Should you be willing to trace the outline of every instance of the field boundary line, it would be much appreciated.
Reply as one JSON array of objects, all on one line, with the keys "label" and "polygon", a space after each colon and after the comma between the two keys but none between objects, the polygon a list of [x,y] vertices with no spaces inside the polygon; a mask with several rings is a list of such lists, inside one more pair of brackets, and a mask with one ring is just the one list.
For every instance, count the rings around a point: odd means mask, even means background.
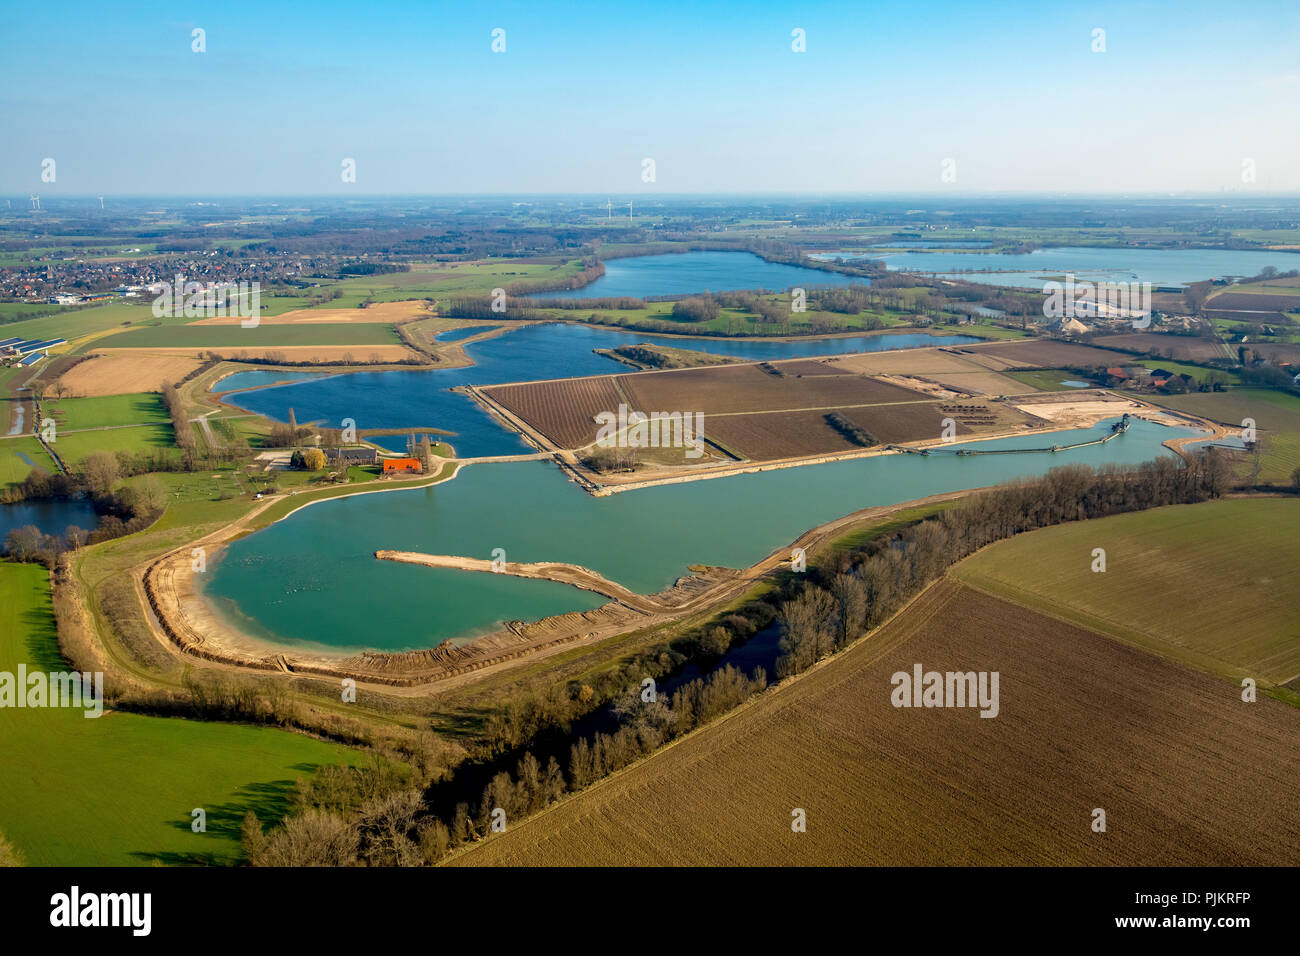
[{"label": "field boundary line", "polygon": [[962,572],[959,568],[971,555],[948,573],[957,582],[989,597],[1015,605],[1068,625],[1080,627],[1128,647],[1152,654],[1177,665],[1226,680],[1252,677],[1267,689],[1283,686],[1263,678],[1256,673],[1204,653],[1155,637],[1076,608],[1057,604],[1031,591],[1003,581],[992,580],[969,571]]}]

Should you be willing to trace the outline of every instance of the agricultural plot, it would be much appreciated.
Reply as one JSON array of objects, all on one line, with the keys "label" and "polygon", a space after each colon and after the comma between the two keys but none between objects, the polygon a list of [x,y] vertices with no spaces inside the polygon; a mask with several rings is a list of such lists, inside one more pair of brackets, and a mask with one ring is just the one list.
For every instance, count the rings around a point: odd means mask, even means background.
[{"label": "agricultural plot", "polygon": [[83,338],[117,331],[126,326],[147,321],[154,321],[150,307],[146,305],[115,302],[106,305],[63,310],[53,314],[5,325],[4,337],[20,337],[34,339],[64,338],[73,343]]},{"label": "agricultural plot", "polygon": [[936,402],[931,395],[853,372],[845,372],[834,363],[798,360],[489,387],[483,391],[561,447],[578,448],[594,440],[599,427],[594,418],[599,411],[615,411],[621,403],[640,412],[704,412],[704,438],[736,457],[758,461],[841,453],[881,444],[940,439],[946,418],[953,418],[958,436],[1019,429],[1038,421],[1012,407],[940,390],[947,398]]},{"label": "agricultural plot", "polygon": [[45,412],[53,417],[60,431],[108,427],[115,426],[169,421],[169,415],[160,395],[151,393],[136,393],[94,398],[67,398],[43,405]]},{"label": "agricultural plot", "polygon": [[955,435],[959,437],[1001,432],[1027,427],[1031,422],[1030,417],[1008,405],[995,404],[975,399],[917,404],[872,406],[840,409],[840,413],[884,443],[902,443],[942,438],[946,420],[951,419]]},{"label": "agricultural plot", "polygon": [[161,391],[163,384],[178,382],[199,367],[201,361],[197,356],[175,353],[130,350],[122,352],[97,352],[62,375],[60,379],[74,396],[95,397],[142,391]]},{"label": "agricultural plot", "polygon": [[1066,342],[1036,339],[1018,342],[953,348],[954,352],[971,357],[977,362],[995,370],[1018,368],[1054,368],[1088,366],[1106,367],[1133,363],[1133,356],[1121,352]]},{"label": "agricultural plot", "polygon": [[60,432],[50,446],[68,466],[74,467],[87,456],[97,451],[140,453],[171,449],[178,457],[179,453],[174,447],[174,436],[172,424],[167,423],[148,424],[107,428],[75,432]]},{"label": "agricultural plot", "polygon": [[482,390],[562,448],[580,448],[595,440],[600,427],[594,417],[601,412],[617,413],[619,405],[626,402],[617,389],[613,376],[499,386]]},{"label": "agricultural plot", "polygon": [[1292,291],[1280,288],[1275,290],[1252,292],[1224,292],[1211,297],[1206,304],[1208,308],[1224,311],[1279,311],[1284,312],[1300,310],[1300,296]]},{"label": "agricultural plot", "polygon": [[[1038,530],[987,548],[958,566],[953,575],[978,588],[1178,659],[1235,677],[1248,676],[1275,684],[1300,678],[1300,559],[1300,501],[1293,499],[1230,499],[1121,515]],[[1106,572],[1092,571],[1094,548],[1105,549]]]},{"label": "agricultural plot", "polygon": [[[1028,417],[1007,406],[998,406],[972,401],[891,404],[836,408],[825,411],[782,412],[705,416],[705,439],[718,442],[731,451],[753,460],[768,460],[838,453],[879,445],[941,439],[947,419],[952,418],[957,437],[1026,426]],[[827,415],[839,415],[875,440],[866,445],[847,438],[842,430],[832,426]]]},{"label": "agricultural plot", "polygon": [[[245,811],[253,810],[267,823],[287,812],[293,783],[323,764],[358,762],[360,755],[343,747],[275,729],[111,713],[96,719],[84,718],[80,709],[6,709],[0,712],[0,780],[0,829],[33,866],[99,866],[233,864],[240,856],[239,831]],[[47,572],[41,566],[0,564],[0,670],[15,672],[20,661],[31,671],[60,672],[68,668],[58,653]],[[191,809],[199,807],[207,811],[207,833],[191,832]]]},{"label": "agricultural plot", "polygon": [[[828,663],[648,759],[455,858],[462,865],[1287,865],[1300,841],[1300,803],[1294,800],[1300,711],[1268,698],[1244,706],[1234,685],[1018,606],[943,580],[873,636]],[[975,708],[894,708],[892,674],[910,674],[918,662],[926,670],[999,672],[999,715],[985,720]],[[1094,807],[1106,811],[1106,832],[1092,832]],[[806,813],[806,832],[792,832],[794,810]]]},{"label": "agricultural plot", "polygon": [[57,470],[53,462],[35,437],[27,436],[0,439],[0,487],[20,483],[24,480],[34,466],[51,473]]},{"label": "agricultural plot", "polygon": [[166,325],[130,330],[114,336],[111,341],[114,348],[154,348],[219,349],[242,348],[257,349],[291,346],[357,346],[398,344],[400,340],[391,325],[378,323],[337,323],[295,323],[280,325],[270,323],[252,328],[242,328],[237,325]]},{"label": "agricultural plot", "polygon": [[634,408],[641,410],[665,410],[700,411],[707,416],[742,412],[839,408],[844,405],[916,401],[925,401],[926,395],[857,374],[801,376],[782,372],[785,363],[776,362],[641,374],[624,378],[621,383]]},{"label": "agricultural plot", "polygon": [[199,359],[204,356],[214,355],[233,360],[256,358],[292,363],[362,363],[397,362],[419,357],[417,353],[402,345],[302,346],[275,346],[253,347],[219,348],[205,346],[193,347],[135,349],[103,349],[105,355],[136,355],[143,361],[150,361],[159,356]]},{"label": "agricultural plot", "polygon": [[744,458],[758,461],[810,456],[851,451],[863,447],[847,439],[827,422],[825,413],[815,411],[705,416],[703,437]]},{"label": "agricultural plot", "polygon": [[[1229,357],[1229,351],[1216,339],[1201,337],[1163,334],[1147,332],[1140,332],[1101,336],[1095,339],[1094,343],[1099,346],[1107,346],[1190,361],[1207,361]],[[1124,356],[1118,364],[1132,364],[1134,356]]]},{"label": "agricultural plot", "polygon": [[[297,308],[275,315],[262,316],[262,321],[269,325],[333,324],[339,323],[362,324],[390,323],[401,322],[419,318],[429,318],[431,314],[423,300],[376,303],[365,308]],[[239,315],[204,318],[193,322],[194,326],[237,325],[243,320]]]},{"label": "agricultural plot", "polygon": [[1022,383],[980,364],[976,356],[959,353],[951,349],[930,348],[915,350],[903,350],[853,355],[827,360],[826,364],[847,371],[880,375],[904,375],[937,383],[943,386],[967,392],[992,396],[1015,394],[1031,390]]}]

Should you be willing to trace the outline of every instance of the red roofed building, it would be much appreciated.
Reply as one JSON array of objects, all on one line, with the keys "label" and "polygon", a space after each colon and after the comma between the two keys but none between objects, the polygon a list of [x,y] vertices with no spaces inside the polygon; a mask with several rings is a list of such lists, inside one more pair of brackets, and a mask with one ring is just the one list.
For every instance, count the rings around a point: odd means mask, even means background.
[{"label": "red roofed building", "polygon": [[422,469],[419,459],[415,458],[384,458],[382,464],[384,474],[397,473],[420,473]]}]

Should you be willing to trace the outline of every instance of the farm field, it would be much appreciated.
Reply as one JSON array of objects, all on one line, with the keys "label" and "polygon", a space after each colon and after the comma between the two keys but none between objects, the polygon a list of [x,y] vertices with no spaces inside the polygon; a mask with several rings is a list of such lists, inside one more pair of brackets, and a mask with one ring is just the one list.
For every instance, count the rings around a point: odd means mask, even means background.
[{"label": "farm field", "polygon": [[701,409],[705,416],[704,437],[736,457],[757,461],[847,452],[867,447],[845,435],[826,419],[836,413],[874,438],[869,445],[940,438],[945,417],[954,418],[957,436],[1018,429],[1039,421],[1007,404],[992,404],[976,398],[934,400],[931,395],[854,372],[846,372],[831,362],[798,361],[739,365],[488,387],[482,390],[563,448],[579,448],[595,440],[599,427],[593,416],[602,411],[616,411],[621,402],[634,411],[691,413]]},{"label": "farm field", "polygon": [[850,451],[865,447],[847,439],[826,420],[827,413],[838,414],[870,435],[875,445],[940,439],[946,418],[953,417],[956,436],[969,436],[1026,426],[1029,418],[1008,405],[986,405],[975,400],[951,403],[929,402],[842,407],[821,411],[777,412],[705,416],[705,439],[718,442],[731,451],[753,460],[766,460]]},{"label": "farm field", "polygon": [[153,393],[130,393],[107,397],[85,398],[68,398],[42,404],[44,412],[55,418],[59,431],[156,422],[168,422],[170,418],[160,395]]},{"label": "farm field", "polygon": [[[161,864],[233,864],[239,857],[239,830],[245,811],[252,809],[265,822],[286,812],[293,783],[324,764],[358,762],[359,754],[346,748],[280,730],[108,712],[93,720],[72,709],[6,709],[0,712],[0,726],[5,744],[0,750],[0,830],[32,866],[123,866]],[[0,670],[14,672],[21,661],[32,671],[59,672],[67,666],[58,655],[47,572],[36,565],[0,564]],[[207,833],[194,834],[190,827],[193,808],[207,811]]]},{"label": "farm field", "polygon": [[243,328],[237,325],[164,325],[127,331],[114,336],[111,341],[113,348],[261,348],[322,345],[339,346],[391,345],[401,342],[391,325],[376,323],[295,323],[279,325],[269,323],[252,328]]},{"label": "farm field", "polygon": [[[629,406],[644,411],[659,410],[702,411],[706,416],[742,412],[831,408],[854,404],[925,401],[925,394],[857,374],[793,376],[782,372],[783,362],[646,373],[623,377],[619,383],[630,399]],[[776,369],[779,374],[764,369]]]},{"label": "farm field", "polygon": [[202,364],[197,356],[174,353],[128,350],[120,352],[97,352],[62,375],[61,380],[75,396],[95,397],[121,394],[125,392],[161,391],[163,384],[178,382]]},{"label": "farm field", "polygon": [[[1097,346],[1110,346],[1190,361],[1205,361],[1235,357],[1235,351],[1225,348],[1223,344],[1213,338],[1164,334],[1148,332],[1134,332],[1100,336],[1093,340]],[[1114,364],[1132,364],[1135,358],[1130,354]]]},{"label": "farm field", "polygon": [[55,452],[69,467],[73,467],[87,456],[98,451],[139,453],[166,450],[171,455],[179,456],[179,452],[174,447],[173,429],[170,423],[153,423],[149,424],[103,428],[77,432],[60,432],[51,446]]},{"label": "farm field", "polygon": [[[1226,499],[1186,506],[1176,506],[1041,529],[989,547],[957,566],[952,575],[971,586],[1220,674],[1281,684],[1300,678],[1300,558],[1300,499],[1269,498],[1261,499]],[[1091,570],[1094,548],[1105,550],[1106,572],[1096,573]]]},{"label": "farm field", "polygon": [[64,338],[75,344],[81,338],[119,330],[126,324],[132,324],[155,320],[150,307],[146,305],[128,304],[124,302],[113,302],[106,305],[65,310],[53,314],[4,325],[4,337],[18,336],[37,339]]},{"label": "farm field", "polygon": [[1251,292],[1236,291],[1219,293],[1207,300],[1206,307],[1215,310],[1238,311],[1293,311],[1300,308],[1300,295],[1291,290],[1274,287],[1270,287]]},{"label": "farm field", "polygon": [[1019,370],[1009,371],[1005,374],[1021,385],[1042,391],[1058,391],[1070,387],[1060,384],[1066,380],[1079,380],[1078,374],[1061,369],[1041,369],[1039,370]]},{"label": "farm field", "polygon": [[1033,390],[1011,376],[994,371],[981,364],[977,354],[959,354],[949,349],[930,348],[889,352],[865,353],[826,360],[826,364],[843,370],[868,374],[885,374],[913,376],[954,388],[994,396],[1018,393]]},{"label": "farm field", "polygon": [[1058,341],[1030,340],[1022,342],[960,347],[953,350],[972,357],[977,362],[998,371],[1015,368],[1059,368],[1069,366],[1114,366],[1132,362],[1132,356],[1107,349]]},{"label": "farm field", "polygon": [[[429,318],[430,314],[424,300],[414,300],[377,303],[366,308],[296,308],[276,315],[262,316],[262,322],[268,325],[293,325],[338,323],[363,324],[393,323],[418,318]],[[234,315],[198,319],[191,324],[195,326],[230,325],[238,326],[242,320],[240,316]]]},{"label": "farm field", "polygon": [[758,414],[710,415],[705,417],[703,436],[734,454],[749,460],[769,460],[853,451],[865,448],[848,440],[827,422],[824,412],[779,412]]},{"label": "farm field", "polygon": [[21,437],[0,438],[0,485],[16,484],[23,481],[34,465],[52,473],[57,469],[37,439],[29,434]]},{"label": "farm field", "polygon": [[192,347],[136,349],[101,349],[104,355],[136,355],[145,357],[146,362],[158,356],[179,356],[197,359],[205,355],[217,355],[231,359],[258,358],[283,359],[289,362],[327,363],[332,362],[397,362],[419,357],[416,353],[402,345],[368,345],[334,346],[307,345],[301,346],[240,347],[236,348]]},{"label": "farm field", "polygon": [[[1224,865],[1291,863],[1300,834],[1300,806],[1291,796],[1300,761],[1293,744],[1300,731],[1300,711],[1268,698],[1243,706],[1233,685],[944,579],[873,636],[793,682],[770,690],[722,720],[452,859],[456,865]],[[891,706],[891,675],[919,663],[928,670],[999,671],[1000,714],[988,720],[971,708],[902,709]],[[1091,831],[1093,807],[1107,811],[1107,832]],[[807,832],[791,832],[792,810],[807,814]]]},{"label": "farm field", "polygon": [[[1300,467],[1300,397],[1273,390],[1241,388],[1218,393],[1194,393],[1158,397],[1158,403],[1173,409],[1190,412],[1230,426],[1241,427],[1244,419],[1252,418],[1260,432],[1261,446],[1259,482],[1289,484],[1295,469]],[[1237,469],[1239,473],[1248,474],[1254,465],[1244,459]]]},{"label": "farm field", "polygon": [[600,427],[593,418],[600,412],[617,413],[619,405],[626,402],[617,389],[615,376],[603,376],[592,378],[562,380],[516,385],[509,385],[483,389],[488,394],[561,447],[576,448],[584,446],[595,440]]}]

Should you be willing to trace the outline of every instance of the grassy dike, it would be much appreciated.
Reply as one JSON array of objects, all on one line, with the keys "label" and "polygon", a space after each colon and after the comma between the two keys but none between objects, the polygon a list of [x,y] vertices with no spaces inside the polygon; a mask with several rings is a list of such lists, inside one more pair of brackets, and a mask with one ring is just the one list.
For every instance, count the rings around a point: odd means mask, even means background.
[{"label": "grassy dike", "polygon": [[[295,780],[328,763],[359,763],[361,752],[301,735],[268,728],[151,717],[108,711],[99,718],[85,718],[79,709],[0,709],[0,829],[31,865],[232,864],[239,858],[239,829],[245,812],[252,809],[266,824],[283,816]],[[0,670],[15,673],[20,662],[31,671],[56,672],[68,668],[58,652],[47,571],[39,566],[0,563]],[[191,831],[191,810],[203,807],[207,816],[207,833]]]}]

